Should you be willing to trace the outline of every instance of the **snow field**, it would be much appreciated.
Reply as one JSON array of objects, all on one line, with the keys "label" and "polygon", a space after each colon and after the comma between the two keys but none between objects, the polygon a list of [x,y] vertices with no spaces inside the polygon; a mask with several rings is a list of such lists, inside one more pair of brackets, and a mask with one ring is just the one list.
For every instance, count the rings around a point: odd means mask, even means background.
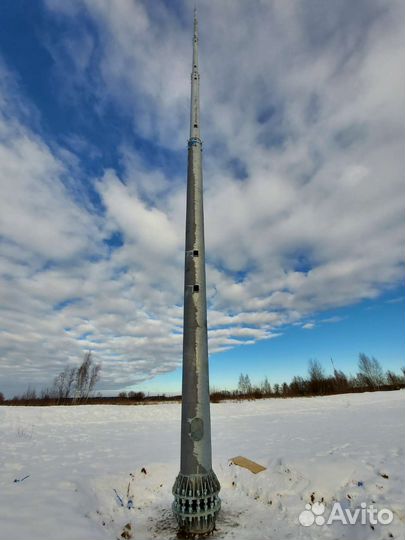
[{"label": "snow field", "polygon": [[[396,391],[309,398],[275,399],[211,404],[214,469],[221,483],[222,508],[214,537],[243,540],[326,539],[369,540],[404,539],[404,497],[405,391]],[[129,406],[104,405],[65,407],[0,407],[0,540],[75,540],[133,538],[137,540],[176,539],[176,526],[170,510],[172,499],[171,488],[179,468],[180,404],[166,403],[151,405]],[[336,500],[345,508],[357,508],[362,502],[394,511],[394,521],[389,525],[331,525],[303,527],[297,519],[307,503],[323,502],[328,511]],[[267,470],[256,475],[228,463],[229,457],[243,455],[266,466]]]}]

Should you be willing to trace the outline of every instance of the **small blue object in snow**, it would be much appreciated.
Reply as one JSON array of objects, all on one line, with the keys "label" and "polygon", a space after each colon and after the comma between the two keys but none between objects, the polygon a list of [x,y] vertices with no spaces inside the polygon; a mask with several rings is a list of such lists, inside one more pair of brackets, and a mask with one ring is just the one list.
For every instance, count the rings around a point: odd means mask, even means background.
[{"label": "small blue object in snow", "polygon": [[123,499],[120,496],[115,488],[112,490],[115,492],[118,502],[121,507],[124,507]]},{"label": "small blue object in snow", "polygon": [[362,481],[358,481],[357,485],[360,487],[363,487],[364,486],[364,482]]},{"label": "small blue object in snow", "polygon": [[132,499],[129,499],[127,503],[127,507],[128,509],[132,509],[134,508],[134,504]]}]

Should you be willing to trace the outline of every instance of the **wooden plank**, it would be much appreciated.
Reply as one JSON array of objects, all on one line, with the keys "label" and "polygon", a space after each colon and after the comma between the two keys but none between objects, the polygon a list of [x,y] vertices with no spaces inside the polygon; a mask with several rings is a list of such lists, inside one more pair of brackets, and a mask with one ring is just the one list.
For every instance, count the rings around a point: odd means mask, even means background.
[{"label": "wooden plank", "polygon": [[251,471],[252,473],[256,474],[263,471],[267,468],[245,457],[241,456],[237,456],[230,459],[230,463],[234,464],[247,469]]}]

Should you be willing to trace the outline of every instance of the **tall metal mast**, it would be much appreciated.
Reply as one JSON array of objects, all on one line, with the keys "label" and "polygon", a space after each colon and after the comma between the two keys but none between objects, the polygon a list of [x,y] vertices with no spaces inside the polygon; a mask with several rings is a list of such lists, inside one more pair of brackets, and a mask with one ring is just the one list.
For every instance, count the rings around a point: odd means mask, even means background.
[{"label": "tall metal mast", "polygon": [[216,517],[220,508],[220,500],[218,496],[220,485],[212,467],[208,354],[205,260],[202,168],[202,142],[200,136],[199,72],[198,67],[198,25],[196,8],[194,14],[193,56],[191,79],[191,96],[190,137],[188,143],[188,161],[184,296],[183,365],[181,437],[181,455],[180,472],[173,487],[174,502],[173,509],[181,531],[192,534],[203,534],[214,530]]}]

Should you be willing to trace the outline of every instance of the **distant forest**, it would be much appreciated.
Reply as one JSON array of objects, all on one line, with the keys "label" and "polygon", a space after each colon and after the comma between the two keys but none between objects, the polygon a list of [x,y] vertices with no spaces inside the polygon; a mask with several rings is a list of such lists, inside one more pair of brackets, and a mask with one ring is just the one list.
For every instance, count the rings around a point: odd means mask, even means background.
[{"label": "distant forest", "polygon": [[307,377],[294,376],[289,384],[285,383],[271,385],[267,377],[258,385],[253,385],[248,374],[240,374],[237,390],[229,392],[211,389],[211,401],[215,402],[225,399],[259,399],[265,397],[280,397],[284,398],[291,397],[329,395],[336,394],[383,390],[393,390],[405,388],[405,366],[401,368],[401,373],[397,374],[390,370],[385,372],[377,359],[360,352],[358,362],[358,373],[353,376],[348,376],[341,370],[336,369],[332,359],[333,375],[326,375],[322,364],[317,360],[309,360]]},{"label": "distant forest", "polygon": [[[290,383],[272,384],[267,377],[258,385],[252,384],[249,374],[240,374],[237,388],[233,390],[225,390],[211,389],[211,402],[216,403],[225,400],[238,400],[271,398],[283,398],[303,396],[313,396],[383,390],[394,390],[405,388],[405,366],[401,368],[401,373],[397,374],[390,370],[384,371],[380,362],[375,358],[360,352],[358,362],[358,370],[355,376],[348,376],[341,370],[336,369],[331,359],[334,375],[326,375],[324,368],[318,360],[309,360],[307,377],[294,376]],[[121,392],[115,397],[107,397],[100,394],[94,395],[95,387],[100,377],[101,365],[95,363],[90,352],[84,356],[82,364],[78,367],[66,367],[53,381],[52,385],[39,393],[30,385],[22,395],[6,400],[0,391],[0,405],[64,405],[87,404],[131,404],[150,403],[164,401],[181,401],[181,396],[153,395],[147,395],[142,392]]]}]

